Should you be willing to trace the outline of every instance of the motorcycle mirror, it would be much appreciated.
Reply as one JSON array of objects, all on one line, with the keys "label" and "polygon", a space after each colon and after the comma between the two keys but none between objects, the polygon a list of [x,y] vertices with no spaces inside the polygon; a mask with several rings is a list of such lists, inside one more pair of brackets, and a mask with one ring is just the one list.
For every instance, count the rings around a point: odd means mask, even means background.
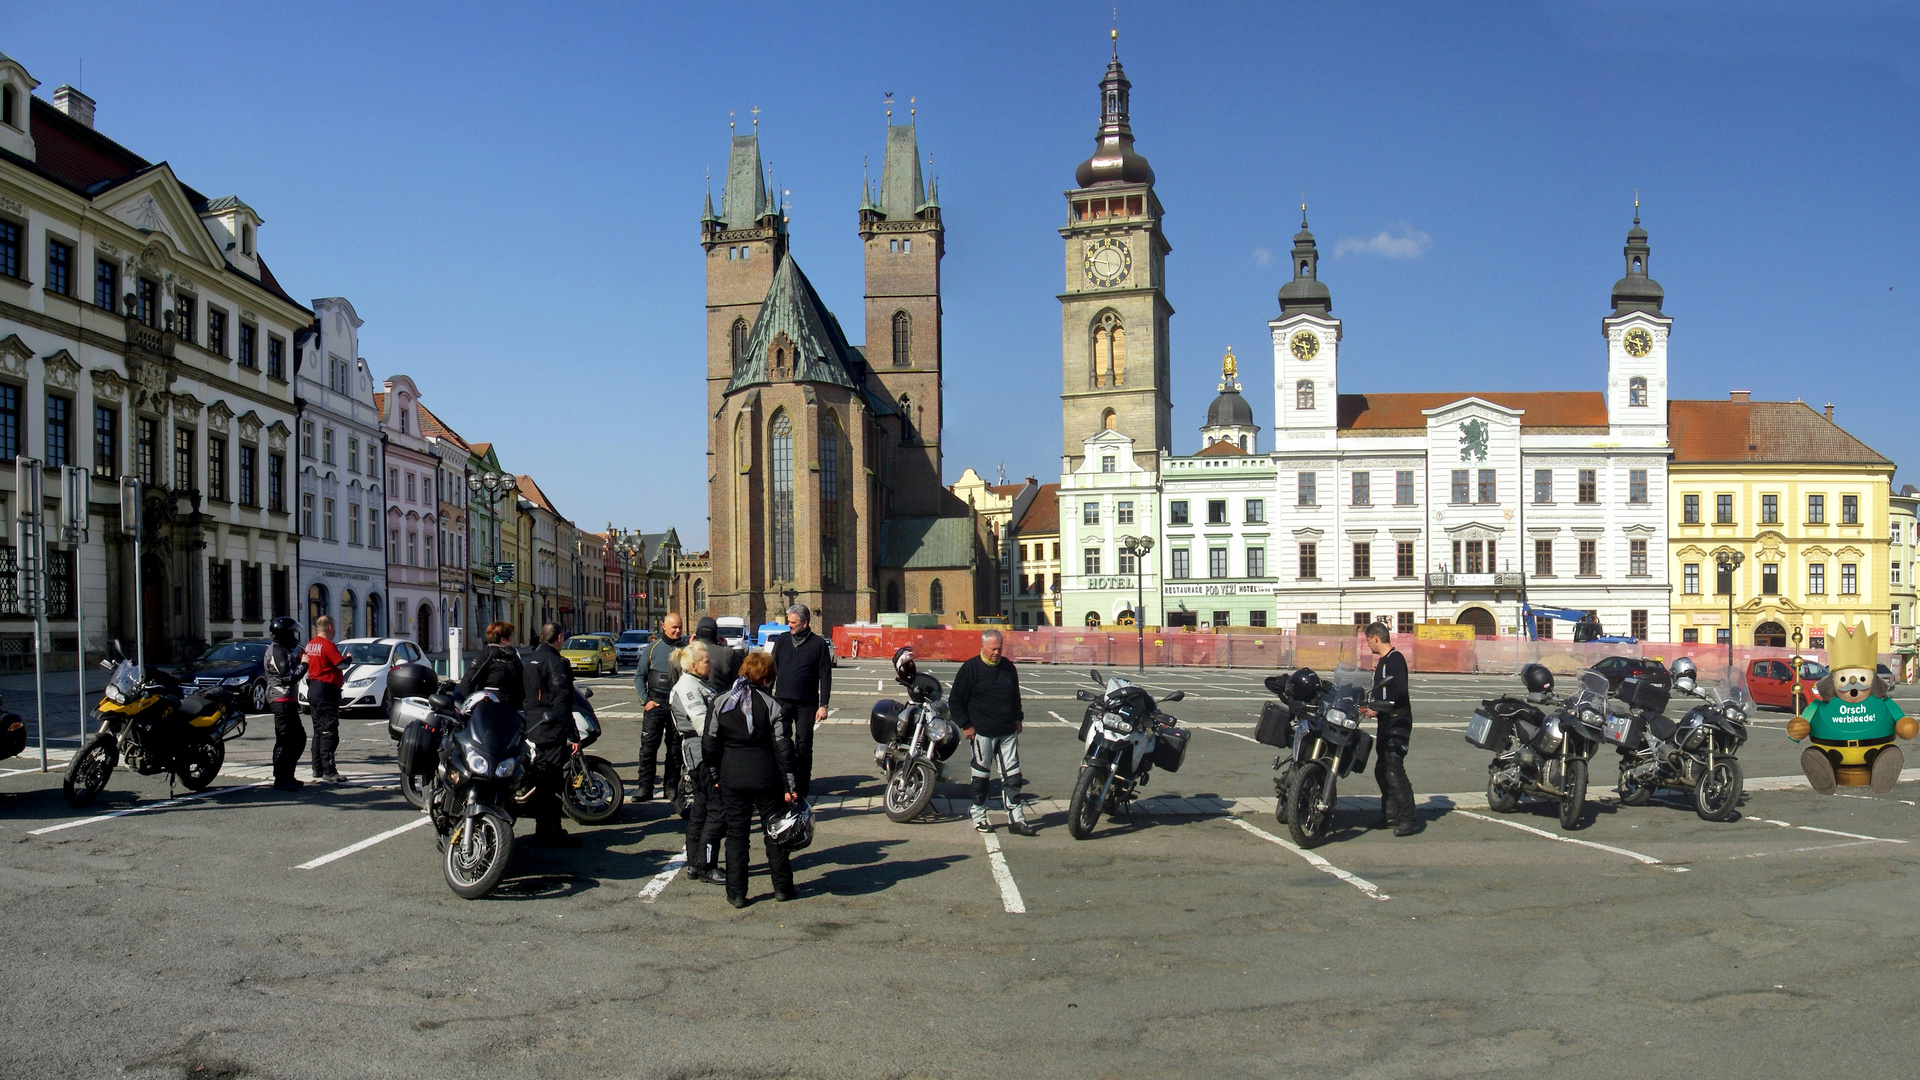
[{"label": "motorcycle mirror", "polygon": [[1176,690],[1161,700],[1165,702],[1172,703],[1182,701],[1185,695],[1183,690]]},{"label": "motorcycle mirror", "polygon": [[117,666],[114,660],[108,659],[103,659],[99,665],[101,669],[111,671]]},{"label": "motorcycle mirror", "polygon": [[1076,690],[1076,700],[1090,702],[1097,700],[1097,696],[1093,692],[1085,690]]},{"label": "motorcycle mirror", "polygon": [[578,692],[585,698],[590,699],[594,696],[594,692],[592,688],[579,688]]},{"label": "motorcycle mirror", "polygon": [[110,648],[109,655],[111,659],[116,660],[124,658],[124,651],[119,639],[115,638],[110,640]]},{"label": "motorcycle mirror", "polygon": [[1090,678],[1097,683],[1104,683],[1104,680],[1097,669],[1090,669],[1089,674]]}]

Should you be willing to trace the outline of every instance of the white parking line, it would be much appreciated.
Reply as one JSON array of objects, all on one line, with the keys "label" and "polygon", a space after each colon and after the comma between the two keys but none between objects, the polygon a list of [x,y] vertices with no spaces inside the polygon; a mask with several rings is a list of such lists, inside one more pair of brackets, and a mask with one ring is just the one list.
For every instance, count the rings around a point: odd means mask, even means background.
[{"label": "white parking line", "polygon": [[1737,860],[1832,849],[1862,846],[1877,842],[1873,840],[1861,840],[1801,847],[1776,851],[1766,851],[1730,856],[1728,860]]},{"label": "white parking line", "polygon": [[1690,871],[1688,867],[1670,865],[1654,857],[1626,849],[1549,832],[1532,826],[1502,818],[1484,815],[1456,808],[1450,811],[1450,815],[1460,815],[1478,820],[1504,825],[1551,840],[1570,843],[1624,856],[1669,872],[1682,873]]},{"label": "white parking line", "polygon": [[423,815],[407,824],[391,829],[293,867],[298,870],[307,870],[314,869],[368,848],[399,835],[425,825],[431,824],[431,818]]},{"label": "white parking line", "polygon": [[1756,823],[1769,824],[1784,828],[1788,828],[1843,837],[1862,841],[1904,844],[1909,842],[1903,839],[1888,838],[1802,825],[1794,825],[1789,822],[1746,815],[1742,815],[1742,820],[1750,820]]},{"label": "white parking line", "polygon": [[1186,726],[1229,736],[1258,744],[1258,740],[1251,737],[1237,732],[1225,730],[1221,727],[1207,725],[1191,724]]},{"label": "white parking line", "polygon": [[1049,715],[1061,723],[1073,727],[1077,729],[1078,725],[1071,721],[1068,721],[1057,712],[1049,710]]},{"label": "white parking line", "polygon": [[990,831],[983,834],[992,873],[1000,891],[1006,913],[1025,914],[1026,910],[1023,899],[1012,876],[996,835]]},{"label": "white parking line", "polygon": [[219,787],[154,803],[135,806],[101,815],[68,821],[27,832],[31,836],[38,836],[111,819],[162,809],[223,794],[268,786],[273,781],[269,780],[251,784]]},{"label": "white parking line", "polygon": [[1371,898],[1383,901],[1391,899],[1389,895],[1380,892],[1377,886],[1369,881],[1336,866],[1317,854],[1300,847],[1290,841],[1252,825],[1238,816],[1228,815],[1225,819],[1240,828],[1295,853],[1317,869],[1348,883]]},{"label": "white parking line", "polygon": [[686,852],[684,848],[670,859],[665,869],[654,876],[638,895],[641,902],[652,903],[659,896],[678,873],[684,868],[686,861]]}]

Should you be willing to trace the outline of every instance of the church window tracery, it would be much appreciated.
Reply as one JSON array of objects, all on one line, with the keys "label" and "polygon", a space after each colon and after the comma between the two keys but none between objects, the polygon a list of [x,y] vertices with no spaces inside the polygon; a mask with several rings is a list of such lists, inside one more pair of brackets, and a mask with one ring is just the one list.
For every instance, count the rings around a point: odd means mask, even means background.
[{"label": "church window tracery", "polygon": [[830,409],[824,412],[821,425],[820,442],[821,554],[823,583],[836,584],[841,581],[841,524],[844,513],[843,496],[849,485],[850,478],[842,474],[842,470],[850,455],[845,452],[844,439],[837,415]]},{"label": "church window tracery", "polygon": [[1093,385],[1116,387],[1125,385],[1126,352],[1126,336],[1123,322],[1117,314],[1106,310],[1096,319],[1093,335]]},{"label": "church window tracery", "polygon": [[730,330],[730,362],[733,369],[738,370],[744,362],[748,343],[749,328],[744,318],[736,318]]},{"label": "church window tracery", "polygon": [[788,414],[782,410],[775,418],[771,427],[771,475],[772,575],[775,580],[790,581],[794,579],[793,434],[793,425]]},{"label": "church window tracery", "polygon": [[896,311],[892,317],[892,334],[893,364],[899,368],[911,365],[911,317],[904,311]]}]

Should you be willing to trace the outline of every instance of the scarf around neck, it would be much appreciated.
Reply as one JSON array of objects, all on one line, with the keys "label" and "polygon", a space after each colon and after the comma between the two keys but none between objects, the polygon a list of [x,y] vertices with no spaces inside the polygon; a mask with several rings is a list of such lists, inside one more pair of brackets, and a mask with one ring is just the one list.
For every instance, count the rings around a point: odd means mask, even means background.
[{"label": "scarf around neck", "polygon": [[736,677],[732,686],[719,704],[719,713],[744,706],[744,714],[749,735],[753,733],[753,717],[751,704],[752,684],[744,677]]}]

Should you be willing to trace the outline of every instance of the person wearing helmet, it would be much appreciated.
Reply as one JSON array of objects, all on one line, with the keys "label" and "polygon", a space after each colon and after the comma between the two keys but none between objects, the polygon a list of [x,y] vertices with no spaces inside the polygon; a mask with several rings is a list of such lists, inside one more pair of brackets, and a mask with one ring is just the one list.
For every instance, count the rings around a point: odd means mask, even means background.
[{"label": "person wearing helmet", "polygon": [[1360,710],[1363,715],[1374,715],[1377,720],[1377,756],[1374,774],[1382,793],[1382,817],[1376,824],[1376,828],[1392,828],[1395,836],[1408,836],[1419,832],[1422,826],[1417,814],[1417,803],[1404,767],[1404,760],[1409,748],[1412,723],[1408,670],[1405,658],[1392,646],[1390,629],[1382,622],[1375,621],[1366,628],[1366,640],[1371,650],[1379,658],[1374,669],[1373,704]]},{"label": "person wearing helmet", "polygon": [[305,784],[295,776],[295,769],[306,747],[307,737],[298,709],[297,684],[306,672],[306,664],[299,640],[299,626],[293,619],[284,616],[274,620],[270,628],[271,642],[262,661],[267,677],[270,706],[274,719],[275,742],[272,754],[273,789],[283,791],[300,790]]},{"label": "person wearing helmet", "polygon": [[1008,815],[1010,832],[1023,836],[1036,836],[1036,831],[1027,821],[1019,799],[1022,777],[1017,744],[1024,718],[1017,672],[1012,661],[1003,657],[1003,636],[997,629],[982,632],[980,655],[968,659],[956,674],[949,699],[954,721],[972,742],[971,783],[971,817],[976,831],[992,832],[988,811],[989,785],[993,768],[1000,770],[1002,803]]}]

